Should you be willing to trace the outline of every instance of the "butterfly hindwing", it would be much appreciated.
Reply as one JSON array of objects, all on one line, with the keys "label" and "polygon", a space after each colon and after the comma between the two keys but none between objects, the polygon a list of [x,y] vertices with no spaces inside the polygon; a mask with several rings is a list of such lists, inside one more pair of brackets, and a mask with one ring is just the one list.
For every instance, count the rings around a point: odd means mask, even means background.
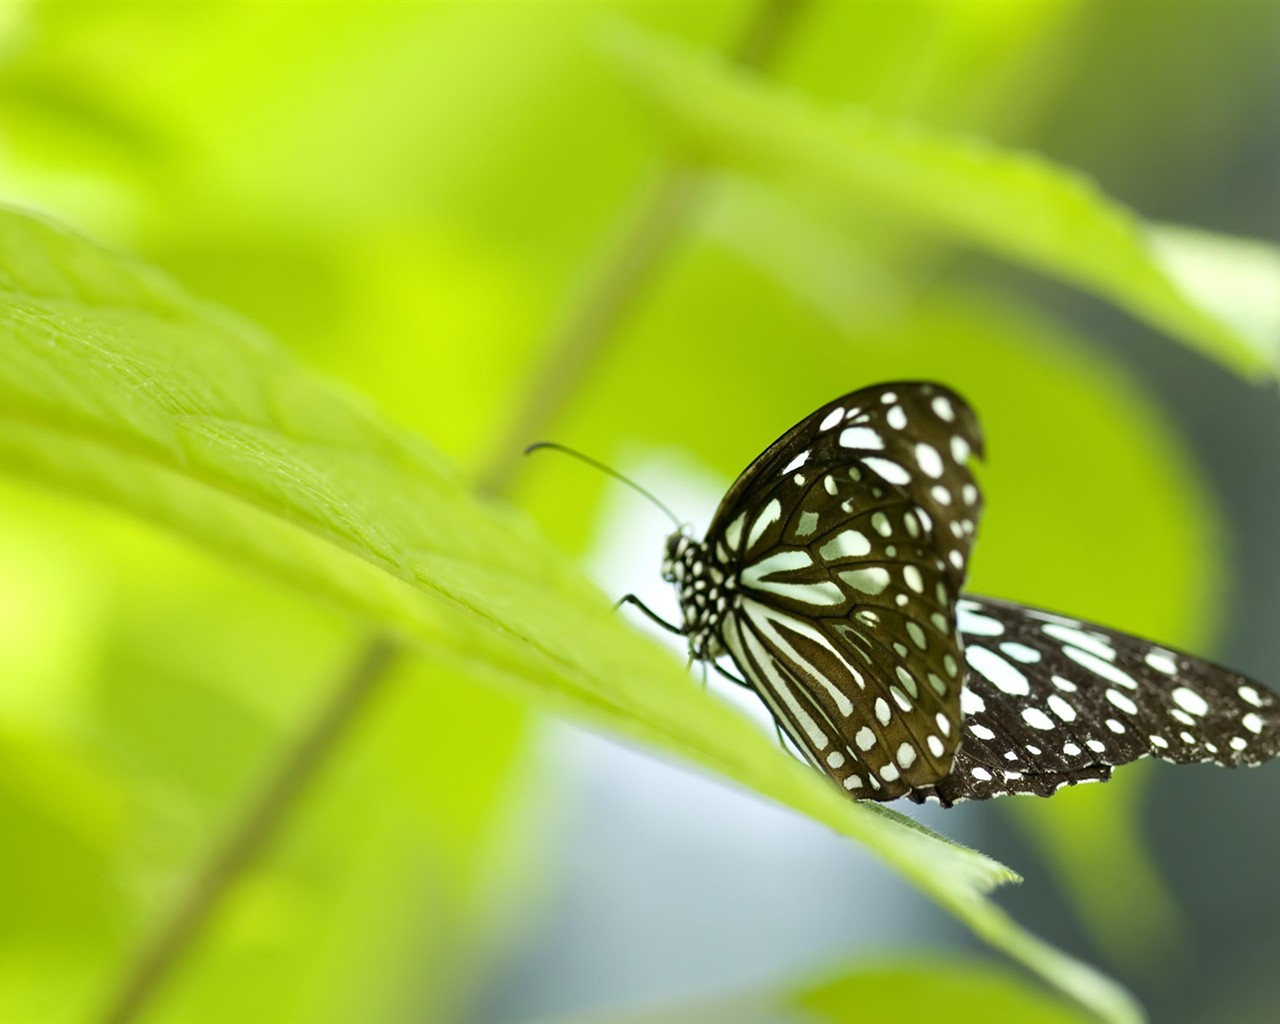
[{"label": "butterfly hindwing", "polygon": [[1280,755],[1280,698],[1255,681],[1193,656],[1119,632],[1058,615],[992,599],[965,598],[958,609],[969,671],[963,702],[963,740],[951,774],[932,789],[911,794],[914,800],[934,796],[944,804],[1014,793],[1048,796],[1064,785],[1107,779],[1114,767],[1149,755],[1176,763],[1211,762],[1228,766],[1260,763]]}]

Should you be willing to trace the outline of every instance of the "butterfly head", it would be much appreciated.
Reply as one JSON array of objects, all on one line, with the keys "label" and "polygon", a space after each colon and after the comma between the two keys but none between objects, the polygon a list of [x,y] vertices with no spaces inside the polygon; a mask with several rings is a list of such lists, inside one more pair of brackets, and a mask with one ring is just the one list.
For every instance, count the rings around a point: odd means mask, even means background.
[{"label": "butterfly head", "polygon": [[718,624],[729,604],[727,577],[714,564],[706,543],[686,533],[683,528],[668,535],[662,569],[663,579],[675,587],[682,614],[681,630],[688,637],[691,656],[701,660],[715,658],[724,652],[718,633]]}]

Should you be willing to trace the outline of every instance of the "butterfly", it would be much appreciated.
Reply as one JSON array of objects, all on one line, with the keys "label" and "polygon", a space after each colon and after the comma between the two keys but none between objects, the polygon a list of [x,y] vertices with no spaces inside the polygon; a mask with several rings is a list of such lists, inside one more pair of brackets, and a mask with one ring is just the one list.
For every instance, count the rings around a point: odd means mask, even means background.
[{"label": "butterfly", "polygon": [[[962,594],[984,501],[971,464],[983,455],[983,436],[975,413],[957,393],[935,382],[898,382],[869,387],[830,401],[790,429],[753,461],[728,490],[702,540],[680,528],[667,538],[662,574],[675,587],[682,618],[672,629],[686,637],[690,654],[754,690],[802,754],[855,799],[955,802],[1021,793],[1050,796],[1062,787],[1108,779],[1115,766],[1148,756],[1178,763],[1257,764],[1280,755],[1280,698],[1259,683],[1205,660],[1110,629],[1014,603]],[[719,665],[727,656],[742,678]]]}]

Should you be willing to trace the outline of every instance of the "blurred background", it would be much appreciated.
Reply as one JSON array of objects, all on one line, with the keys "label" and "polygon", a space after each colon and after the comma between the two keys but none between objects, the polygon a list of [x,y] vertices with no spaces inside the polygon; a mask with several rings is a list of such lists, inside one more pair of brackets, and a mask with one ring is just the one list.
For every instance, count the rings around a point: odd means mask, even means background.
[{"label": "blurred background", "polygon": [[[555,350],[669,175],[670,153],[599,42],[620,20],[727,55],[762,22],[758,3],[13,3],[0,10],[0,200],[46,211],[264,325],[304,362],[366,395],[482,481],[503,473],[509,494],[612,596],[633,590],[661,609],[662,516],[596,473],[552,456],[503,470]],[[987,517],[973,566],[973,590],[1044,605],[1206,654],[1266,681],[1280,682],[1279,408],[1273,386],[1246,382],[1101,301],[881,215],[836,219],[802,197],[714,173],[677,208],[679,228],[622,316],[537,425],[638,479],[701,529],[731,478],[784,428],[833,395],[888,378],[938,378],[971,398],[988,430]],[[956,926],[850,843],[723,783],[540,715],[504,696],[407,662],[330,763],[285,833],[236,889],[147,1015],[155,1021],[483,1021],[602,1016],[790,984],[852,963],[915,962],[977,948]],[[98,1011],[123,967],[361,644],[360,624],[118,516],[0,480],[0,1021],[81,1021]],[[854,107],[1035,151],[1086,173],[1145,217],[1272,241],[1280,234],[1280,5],[1243,3],[929,2],[894,4],[811,0],[773,30],[764,75],[827,108]],[[1140,764],[1106,786],[921,815],[928,824],[1009,864],[1027,878],[1000,901],[1028,928],[1122,978],[1158,1021],[1272,1021],[1280,1004],[1277,773]]]}]

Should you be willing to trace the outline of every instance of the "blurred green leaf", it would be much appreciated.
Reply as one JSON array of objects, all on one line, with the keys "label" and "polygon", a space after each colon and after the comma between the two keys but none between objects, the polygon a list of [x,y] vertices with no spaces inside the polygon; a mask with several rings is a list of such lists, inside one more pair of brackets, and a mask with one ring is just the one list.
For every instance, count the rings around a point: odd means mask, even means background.
[{"label": "blurred green leaf", "polygon": [[924,952],[877,958],[875,963],[856,965],[842,972],[671,1005],[629,1011],[592,1013],[591,1020],[603,1024],[656,1024],[674,1021],[691,1024],[860,1024],[891,1021],[895,1024],[935,1024],[939,1021],[991,1024],[1083,1024],[1090,1019],[1077,1010],[1030,987],[1021,980],[981,962],[956,961]]},{"label": "blurred green leaf", "polygon": [[[788,191],[814,194],[847,210],[891,212],[918,225],[1020,261],[1100,294],[1242,374],[1274,373],[1280,353],[1280,336],[1273,318],[1223,317],[1221,301],[1204,301],[1216,281],[1194,282],[1207,265],[1166,244],[1155,245],[1148,229],[1131,211],[1112,201],[1085,177],[1031,154],[1004,150],[976,137],[952,135],[861,111],[824,111],[799,96],[682,45],[621,28],[611,36],[612,51],[629,78],[689,158],[767,181]],[[1276,254],[1257,259],[1263,243],[1251,243],[1250,267],[1262,267],[1263,295],[1253,302],[1274,304]]]},{"label": "blurred green leaf", "polygon": [[950,1021],[980,1021],[984,1024],[1079,1024],[1086,1019],[1079,1012],[1032,989],[1007,974],[980,963],[953,962],[929,957],[901,958],[903,966],[866,967],[830,979],[794,993],[791,1003],[820,1021],[832,1024],[853,1024],[874,1020],[891,1020],[899,1024],[931,1024],[943,1016]]},{"label": "blurred green leaf", "polygon": [[1192,301],[1234,329],[1239,336],[1272,343],[1280,339],[1280,251],[1273,245],[1258,240],[1221,235],[1176,225],[1154,224],[1147,226],[1146,235],[1164,271]]},{"label": "blurred green leaf", "polygon": [[[319,700],[366,631],[350,618],[219,562],[144,525],[5,482],[0,489],[0,601],[11,590],[23,610],[0,630],[7,675],[0,691],[0,833],[0,1021],[63,1022],[92,1019],[118,973],[189,884],[208,848],[242,815],[242,806]],[[450,679],[425,659],[406,660],[348,732],[339,751],[274,843],[230,892],[177,983],[162,991],[148,1020],[272,1021],[452,1019],[473,995],[476,973],[517,925],[551,839],[522,820],[547,777],[528,750],[526,709],[501,693]]]},{"label": "blurred green leaf", "polygon": [[1141,1013],[1118,986],[1019,929],[981,894],[1014,875],[989,859],[902,824],[893,812],[854,804],[724,705],[697,692],[671,657],[628,629],[527,525],[502,508],[478,502],[434,454],[334,389],[309,378],[263,335],[218,308],[190,299],[156,272],[91,245],[43,220],[7,210],[0,215],[0,324],[11,358],[0,365],[0,461],[19,474],[122,508],[395,628],[478,677],[519,686],[527,696],[710,768],[861,841],[981,935],[1110,1020],[1137,1020]]},{"label": "blurred green leaf", "polygon": [[1153,856],[1141,826],[1148,774],[1160,768],[1147,762],[1125,772],[1105,787],[1087,785],[1058,795],[1050,807],[1039,801],[1011,801],[1009,815],[1038,848],[1050,871],[1055,874],[1093,941],[1107,953],[1110,962],[1138,971],[1174,950],[1186,951],[1190,940],[1180,907],[1158,874],[1158,859]]}]

